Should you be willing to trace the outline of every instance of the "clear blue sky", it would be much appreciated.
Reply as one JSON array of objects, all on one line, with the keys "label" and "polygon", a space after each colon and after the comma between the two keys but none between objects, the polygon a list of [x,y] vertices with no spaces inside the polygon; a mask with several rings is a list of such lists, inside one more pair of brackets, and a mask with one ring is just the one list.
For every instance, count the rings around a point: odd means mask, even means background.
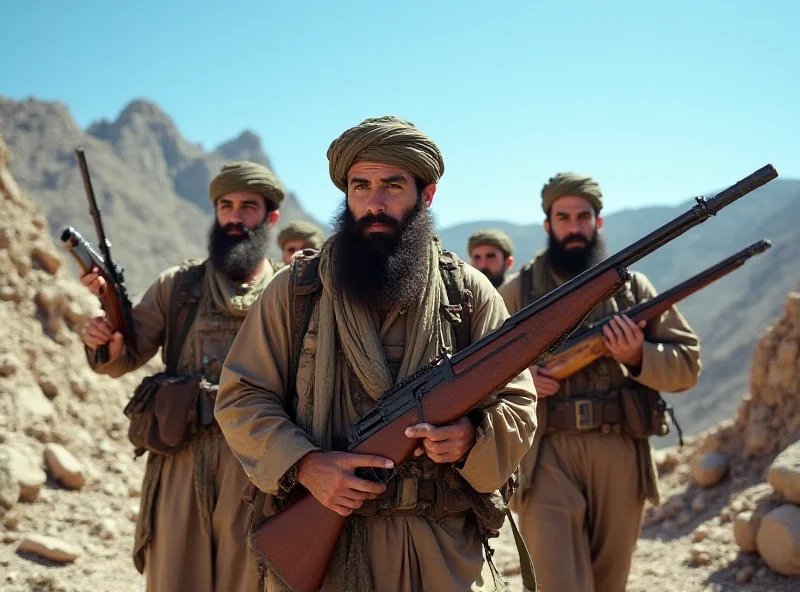
[{"label": "clear blue sky", "polygon": [[27,0],[2,7],[0,94],[17,99],[32,96],[66,103],[82,127],[101,117],[112,118],[134,97],[153,99],[173,118],[184,136],[208,149],[250,128],[260,135],[279,176],[314,216],[327,221],[341,196],[328,179],[326,149],[340,132],[368,116],[394,114],[409,119],[438,142],[447,166],[433,206],[441,225],[486,218],[522,222],[541,221],[538,197],[542,184],[557,170],[576,170],[597,176],[606,195],[607,212],[643,205],[670,204],[731,183],[770,162],[782,176],[800,178],[800,1],[729,1],[589,2],[355,1],[321,2],[84,1],[70,2]]}]

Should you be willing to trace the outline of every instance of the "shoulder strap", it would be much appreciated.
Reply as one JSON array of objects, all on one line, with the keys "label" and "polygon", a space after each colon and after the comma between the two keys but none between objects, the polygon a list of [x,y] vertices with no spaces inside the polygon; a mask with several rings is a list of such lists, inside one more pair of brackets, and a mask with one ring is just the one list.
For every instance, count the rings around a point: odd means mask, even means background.
[{"label": "shoulder strap", "polygon": [[510,524],[520,559],[520,567],[522,580],[526,591],[535,592],[537,587],[533,562],[523,538],[519,531],[512,514],[510,510],[506,506],[505,513]]},{"label": "shoulder strap", "polygon": [[166,360],[167,372],[173,375],[177,374],[177,369],[181,352],[187,336],[196,315],[199,302],[202,294],[202,290],[205,273],[205,266],[201,260],[189,260],[184,262],[176,275],[175,283],[169,305],[167,320],[167,347]]},{"label": "shoulder strap", "polygon": [[533,281],[533,270],[532,263],[528,262],[520,271],[521,289],[521,302],[523,307],[525,307],[532,303]]},{"label": "shoulder strap", "polygon": [[449,314],[446,315],[452,326],[455,337],[455,353],[468,347],[471,341],[472,293],[465,288],[463,273],[463,263],[454,253],[443,251],[440,256],[439,260],[441,276],[445,285],[448,301],[447,309]]},{"label": "shoulder strap", "polygon": [[[287,393],[292,402],[296,397],[296,378],[304,337],[307,331],[317,298],[322,287],[321,281],[319,277],[319,255],[318,251],[307,249],[294,257],[290,265],[289,301],[290,305],[290,337],[291,353],[288,378]],[[290,414],[294,405],[290,405]]]}]

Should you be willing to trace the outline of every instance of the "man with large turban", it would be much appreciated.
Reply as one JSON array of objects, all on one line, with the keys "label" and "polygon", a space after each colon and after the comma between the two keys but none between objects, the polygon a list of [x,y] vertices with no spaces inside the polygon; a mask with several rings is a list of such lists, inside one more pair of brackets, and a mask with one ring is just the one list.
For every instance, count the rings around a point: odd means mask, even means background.
[{"label": "man with large turban", "polygon": [[[209,195],[217,214],[208,236],[208,258],[204,261],[187,261],[162,273],[132,310],[133,338],[126,343],[121,332],[102,316],[88,322],[82,336],[93,371],[117,378],[142,366],[160,350],[167,373],[146,379],[132,399],[142,412],[132,419],[130,435],[138,453],[148,452],[134,545],[134,564],[146,576],[147,592],[256,592],[262,575],[246,544],[248,507],[242,499],[250,481],[233,455],[213,417],[213,405],[222,364],[249,309],[273,277],[275,268],[266,257],[271,229],[279,217],[278,209],[284,198],[284,188],[268,168],[253,162],[235,162],[225,165],[210,184]],[[94,271],[81,279],[96,295],[106,288],[104,279]],[[99,346],[107,346],[107,360],[101,360],[97,354]],[[147,443],[135,435],[148,433]],[[201,376],[202,382],[187,378]],[[180,389],[170,384],[188,385]]]},{"label": "man with large turban", "polygon": [[[300,491],[307,491],[330,511],[349,517],[321,589],[328,591],[368,591],[469,590],[481,580],[485,547],[504,522],[504,491],[535,432],[535,393],[527,370],[482,402],[473,412],[447,425],[433,426],[423,421],[404,432],[415,447],[410,459],[396,467],[383,457],[344,452],[348,444],[347,427],[374,408],[381,394],[439,357],[465,347],[497,329],[508,316],[501,298],[485,276],[440,247],[428,210],[445,167],[441,153],[431,139],[412,124],[395,117],[370,118],[343,133],[328,149],[331,181],[346,194],[332,234],[318,253],[298,253],[287,268],[279,272],[248,316],[224,365],[215,413],[225,435],[255,486],[254,529],[279,510]],[[286,590],[284,576],[266,561],[266,590]],[[388,479],[383,482],[367,479],[356,468],[375,467]]]},{"label": "man with large turban", "polygon": [[[576,592],[624,592],[646,498],[658,504],[658,485],[646,432],[628,423],[630,403],[649,421],[659,400],[657,391],[680,392],[694,386],[700,373],[699,340],[675,306],[649,322],[634,323],[623,311],[657,295],[654,286],[641,272],[632,272],[630,280],[617,294],[598,305],[584,321],[584,326],[601,322],[606,354],[586,367],[558,380],[537,365],[531,369],[538,396],[538,427],[534,443],[520,465],[520,486],[513,498],[513,506],[520,516],[521,530],[535,564],[547,567],[536,574],[543,589]],[[602,192],[596,179],[574,172],[562,172],[549,179],[540,192],[548,245],[499,289],[511,315],[604,259]]]}]

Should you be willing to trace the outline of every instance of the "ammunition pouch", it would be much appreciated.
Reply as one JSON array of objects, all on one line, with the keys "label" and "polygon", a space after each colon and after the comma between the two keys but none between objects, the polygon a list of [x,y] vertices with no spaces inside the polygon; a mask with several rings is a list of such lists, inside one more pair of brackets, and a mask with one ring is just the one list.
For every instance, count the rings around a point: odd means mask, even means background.
[{"label": "ammunition pouch", "polygon": [[198,376],[174,376],[163,372],[145,378],[136,389],[133,396],[123,411],[130,421],[128,435],[131,442],[136,448],[137,456],[142,454],[145,450],[163,455],[169,455],[178,450],[202,428],[214,424],[213,409],[217,386]]},{"label": "ammunition pouch", "polygon": [[669,424],[667,419],[668,407],[658,391],[642,386],[633,387],[624,385],[619,389],[619,398],[623,416],[623,430],[632,438],[638,440],[645,440],[652,436],[663,436],[669,434]]},{"label": "ammunition pouch", "polygon": [[601,431],[605,433],[624,433],[636,440],[645,440],[653,436],[664,436],[670,431],[667,416],[669,409],[659,392],[641,385],[626,385],[615,390],[594,396],[570,398],[566,400],[551,398],[547,401],[548,409],[547,428],[559,431]]}]

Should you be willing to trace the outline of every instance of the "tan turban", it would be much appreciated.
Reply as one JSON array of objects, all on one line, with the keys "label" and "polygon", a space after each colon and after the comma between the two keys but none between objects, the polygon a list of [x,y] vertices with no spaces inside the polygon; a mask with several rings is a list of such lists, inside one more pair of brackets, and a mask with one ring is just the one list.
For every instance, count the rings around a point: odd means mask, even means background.
[{"label": "tan turban", "polygon": [[593,178],[572,172],[564,172],[551,177],[542,190],[542,207],[545,213],[548,213],[553,204],[558,198],[566,196],[577,196],[582,197],[591,203],[598,215],[602,208],[602,193],[598,184]]},{"label": "tan turban", "polygon": [[504,253],[506,257],[513,256],[514,249],[512,240],[502,229],[490,229],[476,232],[471,235],[468,240],[468,247],[467,252],[471,255],[473,249],[477,247],[486,245],[495,247],[499,249]]},{"label": "tan turban", "polygon": [[277,208],[283,201],[285,194],[284,187],[272,172],[266,167],[257,163],[246,161],[228,163],[223,166],[220,172],[211,182],[209,190],[209,197],[214,205],[223,196],[236,191],[245,191],[254,193],[263,197]]},{"label": "tan turban", "polygon": [[302,240],[310,248],[318,249],[324,241],[324,236],[321,230],[316,225],[303,221],[297,221],[288,225],[278,234],[277,241],[278,246],[282,250],[287,242],[298,241]]},{"label": "tan turban", "polygon": [[334,184],[342,191],[346,192],[348,171],[353,164],[359,162],[373,162],[395,166],[411,173],[423,180],[426,184],[437,183],[444,172],[444,163],[440,151],[431,139],[409,122],[392,115],[367,119],[360,124],[346,131],[331,144],[327,152],[330,176]]}]

